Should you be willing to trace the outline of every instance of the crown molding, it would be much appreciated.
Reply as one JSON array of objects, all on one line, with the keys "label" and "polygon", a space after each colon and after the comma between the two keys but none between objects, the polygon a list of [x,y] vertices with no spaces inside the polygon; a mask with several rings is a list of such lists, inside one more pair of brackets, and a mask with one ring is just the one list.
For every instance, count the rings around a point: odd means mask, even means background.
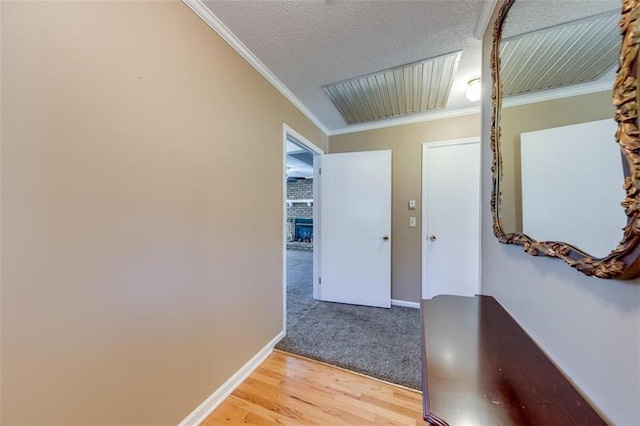
[{"label": "crown molding", "polygon": [[482,7],[478,15],[474,29],[473,34],[474,38],[481,41],[485,33],[490,22],[490,19],[496,7],[498,0],[486,0],[482,3]]},{"label": "crown molding", "polygon": [[556,89],[546,90],[534,93],[515,96],[503,99],[502,106],[506,108],[511,107],[540,102],[563,98],[599,92],[606,91],[613,91],[613,82],[609,81],[604,82],[593,82],[581,84]]},{"label": "crown molding", "polygon": [[[334,136],[338,135],[398,126],[480,113],[480,106],[453,110],[442,110],[380,120],[329,130],[288,88],[243,44],[204,4],[201,0],[183,0],[183,2],[218,34],[268,81],[327,136]],[[612,86],[611,82],[588,83],[530,94],[516,96],[504,99],[502,104],[505,108],[573,96],[611,90]],[[474,30],[474,37],[477,32],[485,33],[488,23],[498,0],[485,0]]]},{"label": "crown molding", "polygon": [[[371,130],[429,121],[449,118],[473,114],[480,112],[480,107],[471,107],[468,108],[444,111],[430,112],[360,124],[329,131],[328,136],[333,136]],[[573,86],[549,90],[506,98],[502,101],[502,106],[506,108],[541,102],[563,98],[599,92],[603,91],[612,90],[612,82],[593,82]]]},{"label": "crown molding", "polygon": [[480,113],[480,106],[467,108],[451,110],[444,110],[433,112],[429,112],[398,117],[366,123],[354,125],[330,131],[328,135],[333,136],[357,132],[372,130],[430,121]]},{"label": "crown molding", "polygon": [[270,83],[326,135],[330,132],[327,127],[292,93],[244,44],[207,8],[201,0],[183,0],[183,2],[217,33]]}]

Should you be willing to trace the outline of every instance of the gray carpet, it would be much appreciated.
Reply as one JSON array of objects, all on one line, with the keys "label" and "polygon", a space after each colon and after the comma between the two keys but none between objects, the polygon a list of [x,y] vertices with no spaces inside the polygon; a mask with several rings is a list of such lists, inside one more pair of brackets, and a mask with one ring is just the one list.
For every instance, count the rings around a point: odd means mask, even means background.
[{"label": "gray carpet", "polygon": [[304,356],[355,371],[393,383],[420,390],[421,386],[421,353],[420,318],[418,309],[399,307],[394,306],[390,309],[375,308],[317,301],[312,298],[312,252],[289,250],[287,254],[287,336],[275,347],[280,350]]}]

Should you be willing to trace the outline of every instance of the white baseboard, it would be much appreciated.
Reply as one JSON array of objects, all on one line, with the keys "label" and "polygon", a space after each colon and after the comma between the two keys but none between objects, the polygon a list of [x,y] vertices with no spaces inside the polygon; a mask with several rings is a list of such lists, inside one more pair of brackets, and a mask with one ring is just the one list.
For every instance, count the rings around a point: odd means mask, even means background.
[{"label": "white baseboard", "polygon": [[270,355],[274,347],[286,334],[282,331],[264,347],[257,353],[201,404],[183,420],[177,426],[189,426],[198,425],[204,421],[242,382]]},{"label": "white baseboard", "polygon": [[401,300],[391,299],[391,305],[394,306],[398,306],[414,308],[420,309],[420,303],[416,302],[412,302],[406,301]]}]

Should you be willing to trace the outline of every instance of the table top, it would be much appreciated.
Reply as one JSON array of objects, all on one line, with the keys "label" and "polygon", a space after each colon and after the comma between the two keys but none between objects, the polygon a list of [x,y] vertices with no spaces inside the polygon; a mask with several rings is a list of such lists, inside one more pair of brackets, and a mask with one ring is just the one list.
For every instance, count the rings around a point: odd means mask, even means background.
[{"label": "table top", "polygon": [[444,295],[422,301],[423,345],[423,380],[424,416],[427,421],[435,425],[540,425],[547,424],[598,425],[606,424],[560,372],[534,342],[493,297],[487,296],[468,297]]}]

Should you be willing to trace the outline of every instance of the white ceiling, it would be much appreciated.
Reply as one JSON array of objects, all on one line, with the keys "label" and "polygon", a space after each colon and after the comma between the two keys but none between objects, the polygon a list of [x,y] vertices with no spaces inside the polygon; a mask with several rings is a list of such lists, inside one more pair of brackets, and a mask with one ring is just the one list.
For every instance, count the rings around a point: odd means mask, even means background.
[{"label": "white ceiling", "polygon": [[286,173],[288,178],[313,178],[313,155],[306,149],[288,140],[287,142],[286,149],[287,154],[286,161],[287,172]]},{"label": "white ceiling", "polygon": [[322,89],[324,85],[461,50],[462,54],[447,109],[466,108],[479,105],[466,100],[464,93],[468,80],[481,75],[481,41],[473,38],[474,26],[485,2],[481,0],[370,1],[205,1],[204,5],[330,130],[343,128],[348,125]]},{"label": "white ceiling", "polygon": [[[388,69],[457,51],[462,51],[449,98],[444,112],[478,110],[479,102],[469,102],[464,95],[467,82],[481,75],[481,40],[474,38],[474,28],[480,27],[480,35],[497,0],[348,1],[330,0],[291,1],[241,1],[183,0],[229,41],[240,41],[234,47],[245,56],[254,56],[299,102],[294,102],[328,133],[340,133],[361,125],[349,126],[323,90],[325,85]],[[572,4],[574,9],[588,10],[587,4],[595,4],[594,9],[602,8],[603,3],[614,4],[620,0],[565,0],[561,2],[546,0],[518,0],[527,11],[522,18],[526,24],[531,4],[546,5],[540,20],[550,25],[566,21],[564,15],[574,13],[555,6]],[[527,25],[514,22],[513,28],[532,30]],[[551,14],[549,5],[555,5]]]}]

